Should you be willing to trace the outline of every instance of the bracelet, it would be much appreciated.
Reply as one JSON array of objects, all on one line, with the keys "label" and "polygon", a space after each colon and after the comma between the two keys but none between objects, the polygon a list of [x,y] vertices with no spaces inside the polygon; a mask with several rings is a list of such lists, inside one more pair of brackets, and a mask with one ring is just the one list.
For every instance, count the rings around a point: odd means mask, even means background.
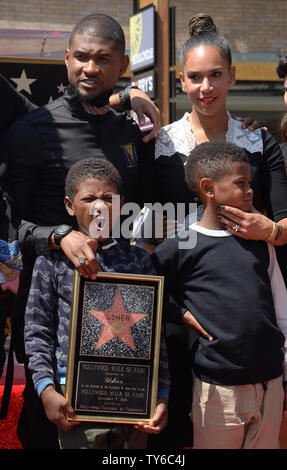
[{"label": "bracelet", "polygon": [[124,90],[121,90],[119,93],[119,98],[121,105],[125,106]]},{"label": "bracelet", "polygon": [[273,226],[272,230],[270,234],[266,239],[266,241],[272,243],[276,238],[275,239],[276,235],[278,238],[278,233],[276,234],[277,229],[278,231],[278,225],[277,223],[273,221]]},{"label": "bracelet", "polygon": [[[139,89],[139,87],[135,85],[135,86],[128,85],[123,91],[123,97],[124,103],[121,102],[125,107],[127,110],[131,110],[132,109],[131,105],[130,96],[131,89]],[[120,99],[121,101],[121,98]]]},{"label": "bracelet", "polygon": [[282,232],[282,230],[283,230],[281,225],[277,224],[278,230],[276,235],[275,240],[276,241],[279,239]]}]

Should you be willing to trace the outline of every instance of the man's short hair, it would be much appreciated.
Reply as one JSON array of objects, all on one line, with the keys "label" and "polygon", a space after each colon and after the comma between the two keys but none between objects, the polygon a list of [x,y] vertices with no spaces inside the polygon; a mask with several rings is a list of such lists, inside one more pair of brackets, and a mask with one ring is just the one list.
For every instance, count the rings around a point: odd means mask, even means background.
[{"label": "man's short hair", "polygon": [[287,56],[281,56],[276,68],[277,73],[280,78],[284,79],[287,75]]},{"label": "man's short hair", "polygon": [[115,183],[117,186],[120,195],[122,192],[122,181],[119,173],[117,169],[108,161],[103,159],[97,158],[86,158],[88,159],[83,159],[74,164],[69,170],[66,177],[65,186],[65,193],[72,201],[77,193],[77,188],[79,183],[86,180],[90,180],[95,178],[102,179],[108,179]]},{"label": "man's short hair", "polygon": [[121,54],[125,54],[125,38],[123,30],[119,23],[111,17],[103,14],[91,14],[78,22],[73,29],[70,36],[69,41],[69,47],[70,47],[74,37],[76,34],[80,34],[85,35],[102,38],[102,39],[111,40],[115,42],[115,47],[119,50]]},{"label": "man's short hair", "polygon": [[233,162],[240,162],[249,163],[248,158],[243,148],[241,148],[234,144],[229,142],[219,142],[215,141],[213,142],[209,142],[203,143],[195,147],[188,157],[185,169],[185,177],[188,187],[193,191],[197,191],[197,189],[201,179],[208,178],[215,180],[231,172],[231,166]]}]

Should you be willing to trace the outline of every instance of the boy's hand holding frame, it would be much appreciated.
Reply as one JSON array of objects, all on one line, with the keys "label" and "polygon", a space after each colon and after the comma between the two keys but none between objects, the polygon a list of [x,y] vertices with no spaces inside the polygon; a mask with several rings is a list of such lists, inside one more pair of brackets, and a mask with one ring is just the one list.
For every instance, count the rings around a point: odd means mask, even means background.
[{"label": "boy's hand holding frame", "polygon": [[[41,396],[42,402],[48,419],[64,431],[68,431],[82,422],[76,418],[74,410],[66,398],[55,390],[53,386],[49,385],[42,393]],[[157,406],[152,419],[149,423],[139,422],[134,425],[135,429],[150,434],[158,434],[166,427],[168,416],[168,400],[164,399],[158,399]],[[67,417],[71,418],[68,421]],[[71,420],[75,419],[75,421]]]},{"label": "boy's hand holding frame", "polygon": [[[41,394],[41,399],[48,419],[55,424],[64,431],[66,431],[81,423],[78,421],[72,421],[76,416],[74,411],[72,407],[65,397],[56,391],[52,385],[47,386]],[[71,420],[67,420],[67,416],[71,419]]]},{"label": "boy's hand holding frame", "polygon": [[158,399],[157,406],[155,410],[154,415],[149,423],[139,422],[134,425],[135,429],[151,434],[158,434],[166,427],[168,418],[168,399]]}]

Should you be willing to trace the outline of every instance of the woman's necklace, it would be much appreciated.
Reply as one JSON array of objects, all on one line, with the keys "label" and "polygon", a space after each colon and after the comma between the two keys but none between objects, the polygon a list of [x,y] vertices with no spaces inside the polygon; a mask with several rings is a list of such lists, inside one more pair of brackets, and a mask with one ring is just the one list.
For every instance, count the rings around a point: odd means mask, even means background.
[{"label": "woman's necklace", "polygon": [[226,141],[226,136],[228,129],[228,118],[226,115],[226,121],[225,130],[221,131],[215,135],[215,133],[209,133],[205,131],[203,127],[199,128],[198,127],[196,128],[193,122],[192,118],[192,114],[190,113],[187,118],[190,126],[190,129],[194,137],[196,144],[197,145],[198,145],[204,142],[212,141],[216,140],[219,141]]}]

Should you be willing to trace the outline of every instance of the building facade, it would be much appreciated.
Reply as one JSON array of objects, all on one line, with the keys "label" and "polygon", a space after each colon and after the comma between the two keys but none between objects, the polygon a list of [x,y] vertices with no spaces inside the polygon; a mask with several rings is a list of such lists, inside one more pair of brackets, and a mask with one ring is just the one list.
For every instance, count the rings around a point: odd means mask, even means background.
[{"label": "building facade", "polygon": [[[232,49],[233,61],[237,71],[237,82],[229,97],[229,107],[232,112],[251,116],[272,127],[284,109],[281,93],[282,85],[276,74],[276,66],[280,55],[287,55],[287,37],[286,33],[287,15],[287,0],[207,0],[165,0],[176,9],[176,43],[177,59],[182,45],[188,35],[188,21],[191,16],[204,11],[212,16],[220,32],[228,41]],[[67,45],[69,32],[78,20],[91,13],[98,12],[113,16],[122,26],[125,32],[128,52],[130,47],[129,17],[134,14],[137,0],[93,0],[24,0],[0,0],[1,15],[0,20],[0,68],[5,61],[18,59],[24,60],[50,60],[63,61],[64,51]],[[177,86],[176,108],[178,116],[189,107],[186,97],[182,95],[178,80],[179,67],[178,59],[176,68]],[[132,75],[128,72],[124,80],[129,81]]]}]

